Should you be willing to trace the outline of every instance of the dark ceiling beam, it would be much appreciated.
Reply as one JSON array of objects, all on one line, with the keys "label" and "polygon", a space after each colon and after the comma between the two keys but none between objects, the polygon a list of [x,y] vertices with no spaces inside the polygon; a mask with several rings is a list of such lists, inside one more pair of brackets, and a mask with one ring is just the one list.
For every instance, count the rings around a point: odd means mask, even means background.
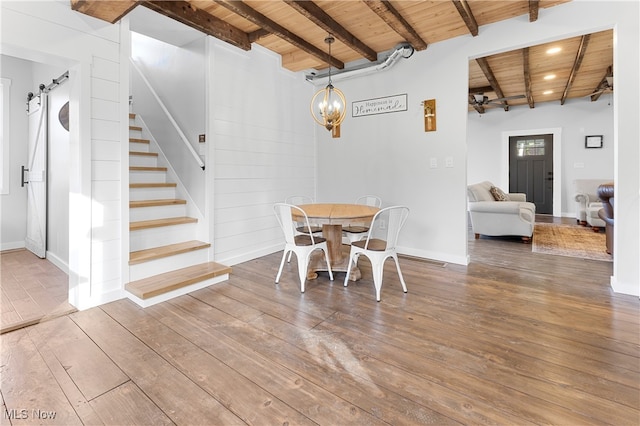
[{"label": "dark ceiling beam", "polygon": [[251,42],[247,33],[219,19],[203,10],[197,8],[185,1],[159,1],[142,1],[142,5],[163,15],[173,19],[198,30],[206,34],[217,38],[233,45],[247,51],[251,49]]},{"label": "dark ceiling beam", "polygon": [[539,0],[529,0],[529,22],[533,22],[537,21],[538,17],[539,7]]},{"label": "dark ceiling beam", "polygon": [[568,96],[568,94],[575,79],[578,71],[580,67],[586,51],[590,38],[590,34],[586,34],[581,37],[580,43],[573,66],[571,70],[570,75],[561,98],[560,103],[563,106]]},{"label": "dark ceiling beam", "polygon": [[466,0],[451,0],[467,27],[472,36],[478,36],[478,25],[472,12],[469,5]]},{"label": "dark ceiling beam", "polygon": [[[493,90],[496,94],[497,98],[503,98],[505,97],[496,78],[491,69],[486,58],[477,58],[476,61],[480,67],[488,81]],[[503,107],[505,111],[509,111],[509,106],[506,101],[502,101]]]},{"label": "dark ceiling beam", "polygon": [[71,9],[89,16],[103,20],[112,24],[117,22],[137,6],[140,2],[136,0],[119,0],[115,1],[107,0],[71,0]]},{"label": "dark ceiling beam", "polygon": [[532,87],[530,71],[530,67],[529,48],[526,46],[523,50],[523,62],[524,74],[525,94],[528,104],[530,108],[534,108],[535,106],[533,97],[532,92]]},{"label": "dark ceiling beam", "polygon": [[271,34],[270,32],[261,28],[249,33],[248,32],[249,41],[253,43]]},{"label": "dark ceiling beam", "polygon": [[591,97],[591,101],[597,101],[604,92],[605,89],[610,88],[609,84],[608,79],[613,77],[612,64],[607,69],[605,76],[601,80],[597,87],[594,89],[594,93]]},{"label": "dark ceiling beam", "polygon": [[318,26],[334,36],[348,47],[352,49],[370,61],[377,61],[377,52],[368,46],[342,26],[330,16],[322,9],[310,0],[301,1],[297,0],[285,0],[283,1]]},{"label": "dark ceiling beam", "polygon": [[213,0],[217,3],[260,27],[274,35],[279,37],[318,59],[339,69],[344,69],[344,63],[336,58],[330,56],[324,51],[316,47],[290,31],[258,12],[241,1],[219,0]]},{"label": "dark ceiling beam", "polygon": [[469,94],[484,94],[488,92],[492,92],[494,90],[493,87],[489,86],[483,86],[479,87],[471,88],[469,90]]},{"label": "dark ceiling beam", "polygon": [[411,44],[415,50],[419,51],[427,48],[427,44],[418,34],[415,30],[388,1],[374,0],[363,0],[366,5],[373,11],[391,28],[400,35],[405,38],[405,40]]}]

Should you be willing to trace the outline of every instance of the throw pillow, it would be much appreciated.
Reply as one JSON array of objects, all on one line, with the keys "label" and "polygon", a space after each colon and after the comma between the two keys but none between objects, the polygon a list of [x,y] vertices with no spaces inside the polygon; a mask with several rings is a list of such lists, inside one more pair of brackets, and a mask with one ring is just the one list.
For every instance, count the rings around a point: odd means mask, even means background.
[{"label": "throw pillow", "polygon": [[493,186],[489,189],[492,195],[496,201],[509,201],[509,198],[507,194],[499,188]]}]

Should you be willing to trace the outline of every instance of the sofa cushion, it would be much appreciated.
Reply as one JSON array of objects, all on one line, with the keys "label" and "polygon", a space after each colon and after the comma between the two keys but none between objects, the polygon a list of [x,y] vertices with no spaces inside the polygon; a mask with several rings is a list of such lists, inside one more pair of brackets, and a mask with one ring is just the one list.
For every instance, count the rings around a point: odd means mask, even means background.
[{"label": "sofa cushion", "polygon": [[496,201],[510,201],[509,196],[503,191],[499,188],[491,185],[490,192],[495,200]]}]

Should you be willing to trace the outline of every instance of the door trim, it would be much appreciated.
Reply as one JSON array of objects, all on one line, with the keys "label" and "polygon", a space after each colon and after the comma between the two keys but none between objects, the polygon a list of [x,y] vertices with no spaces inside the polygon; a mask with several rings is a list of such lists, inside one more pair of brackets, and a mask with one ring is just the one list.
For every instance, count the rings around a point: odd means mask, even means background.
[{"label": "door trim", "polygon": [[513,136],[520,136],[544,134],[553,134],[553,144],[554,142],[553,165],[554,180],[553,187],[553,217],[562,217],[562,198],[563,200],[561,165],[562,158],[561,154],[562,150],[562,128],[545,128],[543,129],[511,130],[502,132],[502,156],[501,160],[502,168],[500,187],[505,188],[509,188],[509,138]]}]

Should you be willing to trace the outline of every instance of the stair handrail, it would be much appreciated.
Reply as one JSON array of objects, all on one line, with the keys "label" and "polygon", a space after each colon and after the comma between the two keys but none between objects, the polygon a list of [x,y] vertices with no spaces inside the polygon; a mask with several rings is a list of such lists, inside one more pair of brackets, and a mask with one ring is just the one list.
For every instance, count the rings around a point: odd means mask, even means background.
[{"label": "stair handrail", "polygon": [[134,58],[129,58],[131,63],[133,67],[137,72],[140,76],[147,87],[150,91],[169,120],[179,135],[183,142],[187,147],[198,164],[205,171],[205,164],[197,153],[193,147],[189,142],[187,138],[162,101],[157,93],[153,88],[151,84],[138,66],[133,59]]}]

